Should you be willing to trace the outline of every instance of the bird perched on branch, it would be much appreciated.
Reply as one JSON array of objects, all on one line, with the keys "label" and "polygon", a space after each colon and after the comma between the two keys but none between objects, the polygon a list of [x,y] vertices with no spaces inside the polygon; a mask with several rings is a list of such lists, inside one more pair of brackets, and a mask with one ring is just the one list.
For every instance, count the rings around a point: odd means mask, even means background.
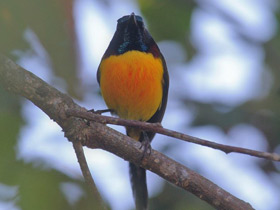
[{"label": "bird perched on branch", "polygon": [[[165,111],[168,97],[169,79],[167,68],[164,58],[154,40],[145,27],[142,18],[133,13],[130,15],[124,16],[118,20],[117,29],[100,63],[97,74],[97,78],[100,86],[102,95],[108,107],[112,113],[117,115],[121,118],[135,120],[157,123],[161,122]],[[132,163],[129,163],[132,188],[135,202],[137,210],[143,210],[148,208],[148,196],[146,180],[146,170]],[[155,134],[151,132],[142,131],[136,128],[126,127],[127,135],[136,140],[141,142],[142,147],[144,147],[144,154],[149,150],[151,142]]]}]

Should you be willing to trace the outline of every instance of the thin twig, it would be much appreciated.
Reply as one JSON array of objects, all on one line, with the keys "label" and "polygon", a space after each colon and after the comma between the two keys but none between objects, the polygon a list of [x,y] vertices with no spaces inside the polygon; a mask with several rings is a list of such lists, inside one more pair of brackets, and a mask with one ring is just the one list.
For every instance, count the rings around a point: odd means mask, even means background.
[{"label": "thin twig", "polygon": [[72,142],[73,143],[73,147],[75,151],[80,167],[84,178],[89,190],[93,194],[94,198],[98,201],[97,205],[99,205],[98,208],[99,209],[107,209],[105,204],[98,190],[90,172],[86,159],[84,154],[83,147],[80,141],[81,140],[77,140]]},{"label": "thin twig", "polygon": [[103,116],[89,112],[83,111],[79,111],[75,109],[70,109],[65,112],[70,116],[79,117],[90,121],[94,121],[99,122],[105,124],[109,124],[120,125],[124,126],[137,127],[143,130],[161,134],[179,139],[185,141],[205,146],[220,150],[226,153],[230,153],[233,152],[245,154],[253,156],[267,159],[275,161],[280,161],[280,155],[275,153],[271,153],[258,151],[244,148],[226,145],[221,144],[195,137],[181,133],[171,130],[163,128],[160,124],[150,123],[132,120],[128,120],[114,117]]}]

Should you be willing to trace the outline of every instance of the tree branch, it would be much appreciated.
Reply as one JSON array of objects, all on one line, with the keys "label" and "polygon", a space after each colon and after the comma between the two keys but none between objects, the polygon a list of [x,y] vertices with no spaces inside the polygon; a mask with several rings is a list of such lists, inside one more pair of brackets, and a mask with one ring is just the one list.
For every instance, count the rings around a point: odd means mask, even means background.
[{"label": "tree branch", "polygon": [[77,140],[72,142],[81,170],[85,180],[89,188],[91,193],[92,193],[93,197],[95,197],[98,202],[98,204],[97,208],[100,209],[107,209],[105,204],[98,190],[92,177],[89,169],[87,163],[86,159],[84,154],[83,147],[80,140]]},{"label": "tree branch", "polygon": [[31,73],[25,70],[0,54],[0,84],[7,90],[12,93],[18,94],[28,99],[41,109],[52,119],[60,125],[65,133],[65,136],[72,142],[78,139],[83,139],[82,144],[90,148],[100,148],[115,154],[120,157],[155,173],[174,184],[192,193],[201,199],[206,201],[217,209],[230,210],[248,210],[253,209],[251,205],[235,197],[202,176],[162,154],[154,150],[151,151],[151,155],[144,158],[142,162],[139,162],[142,154],[142,150],[140,150],[140,143],[108,127],[101,123],[93,122],[88,126],[83,120],[73,117],[68,118],[66,114],[66,110],[73,109],[81,111],[85,109],[75,104],[71,98],[52,87]]},{"label": "tree branch", "polygon": [[74,109],[68,109],[66,112],[67,115],[77,117],[88,120],[102,123],[107,124],[111,124],[125,126],[135,127],[139,128],[143,130],[161,134],[179,139],[185,141],[201,145],[220,150],[228,154],[232,152],[245,154],[270,160],[276,161],[280,161],[280,156],[276,153],[271,153],[258,151],[244,148],[226,145],[221,144],[191,136],[171,130],[163,128],[160,124],[144,122],[132,120],[128,120],[114,117],[102,116],[98,114],[93,114],[95,113],[85,111],[81,111]]}]

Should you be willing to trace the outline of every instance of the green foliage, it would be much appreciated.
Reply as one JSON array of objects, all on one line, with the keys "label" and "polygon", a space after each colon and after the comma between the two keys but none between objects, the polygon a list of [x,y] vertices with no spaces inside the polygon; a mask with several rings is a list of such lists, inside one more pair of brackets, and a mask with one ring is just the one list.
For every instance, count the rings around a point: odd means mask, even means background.
[{"label": "green foliage", "polygon": [[[36,164],[26,163],[17,159],[17,153],[16,146],[20,128],[24,124],[20,114],[20,102],[18,97],[7,95],[7,92],[0,88],[0,98],[2,99],[0,105],[0,137],[1,141],[0,146],[0,184],[12,187],[18,186],[17,193],[12,197],[7,199],[6,195],[0,193],[0,201],[11,201],[24,210],[47,210],[51,209],[56,210],[67,209],[71,210],[78,209],[92,210],[96,205],[95,200],[87,196],[88,191],[87,187],[83,181],[73,179],[65,175],[58,171],[47,169],[43,161],[37,160]],[[75,183],[80,187],[84,194],[76,203],[72,204],[66,198],[61,189],[61,184],[66,182]]]},{"label": "green foliage", "polygon": [[196,52],[192,45],[189,39],[190,35],[190,29],[191,15],[195,5],[193,1],[177,0],[138,0],[141,11],[146,19],[148,24],[149,30],[153,36],[157,40],[155,41],[170,40],[177,41],[185,48],[189,55],[189,59]]},{"label": "green foliage", "polygon": [[[58,171],[47,169],[43,160],[37,160],[35,164],[26,163],[17,158],[17,146],[20,129],[24,124],[21,114],[21,101],[19,97],[11,95],[0,86],[0,172],[0,183],[11,187],[18,186],[17,194],[7,200],[7,195],[0,197],[0,201],[11,201],[17,206],[24,210],[42,210],[81,209],[90,210],[95,209],[96,204],[94,199],[87,197],[87,188],[84,182],[80,180],[73,179]],[[76,37],[72,9],[72,1],[40,0],[36,1],[30,0],[17,1],[13,0],[0,1],[0,52],[8,55],[15,60],[18,58],[14,52],[18,51],[34,53],[36,52],[31,52],[30,45],[24,38],[28,29],[32,30],[50,59],[50,65],[55,75],[62,78],[66,81],[69,93],[73,96],[77,96],[78,83],[76,57]],[[61,189],[61,184],[66,182],[76,183],[85,194],[73,204],[67,200]]]},{"label": "green foliage", "polygon": [[51,0],[47,1],[43,0],[25,0],[21,1],[11,0],[0,1],[0,38],[0,48],[2,53],[11,54],[15,50],[30,51],[29,46],[25,38],[27,30],[30,29],[35,33],[42,46],[50,58],[50,65],[56,76],[63,78],[66,82],[69,93],[74,96],[81,96],[82,93],[76,94],[78,85],[77,74],[76,35],[72,10],[73,5],[71,0],[67,1],[61,1]]},{"label": "green foliage", "polygon": [[184,190],[178,188],[171,185],[167,182],[165,182],[163,189],[160,193],[160,194],[150,200],[150,209],[171,210],[169,209],[176,210],[213,210],[213,208],[205,202],[200,202],[202,201],[193,195],[184,191]]}]

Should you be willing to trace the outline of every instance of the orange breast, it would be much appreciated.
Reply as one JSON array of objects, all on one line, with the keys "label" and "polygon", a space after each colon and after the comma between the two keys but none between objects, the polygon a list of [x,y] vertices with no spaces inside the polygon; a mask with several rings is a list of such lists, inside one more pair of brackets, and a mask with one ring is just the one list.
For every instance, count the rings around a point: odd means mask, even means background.
[{"label": "orange breast", "polygon": [[162,89],[163,67],[161,60],[158,58],[154,58],[152,54],[138,51],[129,51],[121,55],[108,57],[102,61],[99,68],[100,72],[100,84],[102,95],[108,107],[109,108],[114,110],[121,118],[146,121],[150,119],[161,105],[162,95]]}]

